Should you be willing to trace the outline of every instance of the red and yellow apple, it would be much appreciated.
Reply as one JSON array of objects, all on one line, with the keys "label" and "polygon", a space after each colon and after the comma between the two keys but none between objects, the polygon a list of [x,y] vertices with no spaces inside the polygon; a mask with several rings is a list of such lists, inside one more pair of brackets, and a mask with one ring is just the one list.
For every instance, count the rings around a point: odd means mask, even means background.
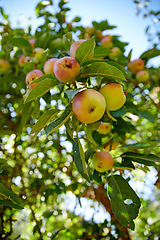
[{"label": "red and yellow apple", "polygon": [[41,62],[42,56],[42,52],[43,54],[44,50],[45,49],[41,48],[37,47],[39,48],[35,48],[32,53],[32,58],[35,63],[37,63]]},{"label": "red and yellow apple", "polygon": [[140,59],[136,59],[134,60],[129,62],[128,65],[128,69],[129,69],[131,73],[135,74],[140,71],[144,69],[145,64],[143,60],[139,58]]},{"label": "red and yellow apple", "polygon": [[149,79],[149,75],[148,71],[144,70],[142,70],[138,72],[137,71],[136,78],[139,82],[147,82]]},{"label": "red and yellow apple", "polygon": [[18,63],[20,67],[23,67],[24,65],[25,57],[26,56],[22,55],[18,58]]},{"label": "red and yellow apple", "polygon": [[81,91],[74,96],[72,106],[73,112],[76,117],[80,122],[85,123],[92,123],[97,121],[102,118],[106,108],[106,103],[104,98],[102,94],[101,94],[97,91],[93,89],[86,89]]},{"label": "red and yellow apple", "polygon": [[26,56],[24,62],[27,63],[25,62],[30,62],[32,58],[30,56]]},{"label": "red and yellow apple", "polygon": [[33,81],[38,78],[44,75],[45,74],[41,71],[37,69],[33,70],[26,75],[26,82],[27,86],[31,89],[33,89],[38,83],[31,84],[32,82]]},{"label": "red and yellow apple", "polygon": [[105,47],[106,48],[112,48],[113,44],[112,40],[112,36],[110,35],[105,35],[101,40],[100,42],[101,46]]},{"label": "red and yellow apple", "polygon": [[106,151],[100,151],[98,152],[93,155],[92,164],[95,169],[99,172],[104,172],[109,170],[112,169],[113,165],[113,159],[110,153]]},{"label": "red and yellow apple", "polygon": [[123,90],[123,88],[121,84],[117,83],[111,83],[104,85],[99,91],[104,97],[106,101],[106,108],[111,111],[114,111],[119,109],[125,104],[126,100],[126,96]]},{"label": "red and yellow apple", "polygon": [[[82,43],[87,40],[83,39],[79,39],[81,40],[78,40],[72,43],[72,44],[70,48],[70,57],[75,58],[77,48],[82,44],[80,43]],[[87,60],[91,60],[93,58],[94,52],[93,50],[88,57]]]},{"label": "red and yellow apple", "polygon": [[102,122],[102,120],[97,130],[97,132],[101,133],[99,134],[104,134],[104,135],[109,133],[110,132],[112,128],[112,124],[109,122]]},{"label": "red and yellow apple", "polygon": [[54,70],[54,66],[55,62],[59,59],[57,58],[51,58],[47,60],[44,65],[43,70],[45,74],[53,74],[55,77]]},{"label": "red and yellow apple", "polygon": [[63,82],[70,82],[74,80],[79,74],[80,70],[80,66],[79,64],[74,58],[70,57],[64,57],[62,58],[57,60],[54,65],[54,70],[53,70],[55,75],[57,79]]},{"label": "red and yellow apple", "polygon": [[11,68],[11,67],[10,63],[6,60],[0,60],[0,73],[3,74],[8,74],[10,72]]}]

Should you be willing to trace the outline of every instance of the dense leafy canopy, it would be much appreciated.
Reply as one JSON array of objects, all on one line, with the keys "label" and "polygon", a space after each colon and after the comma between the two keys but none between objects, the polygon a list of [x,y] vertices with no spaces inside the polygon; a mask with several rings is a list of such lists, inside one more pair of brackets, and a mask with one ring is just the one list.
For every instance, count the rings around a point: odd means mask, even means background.
[{"label": "dense leafy canopy", "polygon": [[[139,189],[139,181],[145,182],[147,174],[153,171],[157,173],[157,180],[155,184],[159,189],[160,156],[159,154],[160,140],[159,116],[160,108],[159,84],[160,80],[159,69],[152,66],[148,67],[148,60],[160,55],[157,45],[145,52],[139,57],[143,60],[145,65],[144,69],[149,73],[149,79],[145,81],[140,81],[136,78],[136,74],[131,72],[128,65],[132,57],[132,51],[126,56],[125,47],[129,43],[121,42],[118,36],[112,36],[113,47],[117,47],[121,50],[119,55],[113,55],[112,49],[101,45],[101,39],[116,26],[109,25],[107,20],[99,22],[93,21],[91,27],[84,27],[80,25],[80,17],[76,17],[70,22],[66,22],[66,16],[69,10],[65,1],[61,0],[58,5],[57,12],[49,11],[43,0],[36,5],[36,16],[44,19],[44,23],[36,29],[35,34],[31,33],[31,27],[26,30],[19,28],[12,28],[7,15],[1,10],[1,14],[5,21],[1,23],[1,32],[2,36],[1,43],[0,59],[10,62],[6,72],[0,69],[0,206],[0,231],[1,239],[93,239],[132,239],[149,239],[152,232],[154,237],[158,236],[160,227],[153,202],[148,202],[149,208]],[[104,85],[113,82],[123,85],[126,96],[126,101],[122,108],[112,111],[106,110],[103,116],[99,121],[92,123],[81,123],[74,115],[72,108],[72,101],[76,94],[86,88],[98,90]],[[27,87],[25,80],[27,74],[36,68],[42,71],[46,60],[52,58],[61,58],[65,56],[70,56],[70,45],[79,38],[87,40],[78,47],[75,57],[81,67],[79,75],[74,81],[65,83],[60,81],[52,74],[45,74],[33,81],[36,85],[32,90]],[[94,153],[105,149],[110,152],[114,160],[113,168],[106,172],[100,173],[93,168],[92,161]],[[97,131],[101,121],[112,123],[112,130],[107,134],[102,134]],[[40,61],[35,64],[32,54],[34,48],[44,48]],[[31,60],[20,65],[18,61],[22,54]],[[33,38],[37,39],[32,47],[29,41]],[[94,50],[94,54],[92,59],[87,58]],[[53,4],[52,1],[47,1],[51,8]],[[154,199],[159,198],[158,192]],[[146,224],[147,228],[144,237],[144,233]]]}]

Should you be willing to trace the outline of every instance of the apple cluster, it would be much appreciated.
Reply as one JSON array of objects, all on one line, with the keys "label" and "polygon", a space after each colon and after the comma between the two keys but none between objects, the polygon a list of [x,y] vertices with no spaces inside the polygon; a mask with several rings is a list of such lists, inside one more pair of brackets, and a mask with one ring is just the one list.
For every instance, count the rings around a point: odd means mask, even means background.
[{"label": "apple cluster", "polygon": [[132,61],[131,60],[128,64],[128,68],[131,73],[131,74],[135,75],[135,79],[136,78],[138,82],[147,82],[149,79],[149,74],[147,70],[144,70],[145,64],[143,60],[139,58],[137,59],[136,59]]},{"label": "apple cluster", "polygon": [[[85,87],[79,89],[79,92],[75,94],[73,98],[72,105],[72,111],[75,116],[81,123],[88,124],[94,123],[100,121],[98,128],[96,129],[98,133],[103,134],[107,134],[111,131],[112,127],[112,123],[101,121],[106,111],[115,111],[121,108],[125,104],[126,100],[126,95],[123,89],[122,85],[116,82],[110,82],[102,85],[98,90],[93,88],[88,88],[86,84]],[[42,71],[36,68],[37,64],[41,62],[42,55],[45,49],[41,48],[34,48],[32,53],[32,57],[26,57],[25,58],[23,54],[19,59],[19,65],[23,66],[26,61],[33,61],[35,65],[35,69],[29,72],[26,76],[26,84],[31,91],[38,83],[31,83],[36,79],[46,74],[51,74],[59,81],[64,83],[71,84],[76,83],[76,79],[80,73],[80,65],[76,58],[76,52],[79,46],[86,40],[84,39],[79,39],[71,44],[69,55],[61,58],[49,58],[45,63]],[[113,159],[106,146],[104,149],[106,151],[100,151],[95,154],[93,158],[93,165],[96,170],[100,172],[107,171],[112,168],[113,164]],[[107,48],[112,48],[113,44],[112,41],[112,37],[109,35],[105,35],[101,40],[101,45]],[[115,47],[112,50],[111,58],[119,54],[119,49]],[[92,60],[94,53],[94,49],[87,58],[87,60]],[[35,38],[31,43],[33,48],[34,46]]]}]

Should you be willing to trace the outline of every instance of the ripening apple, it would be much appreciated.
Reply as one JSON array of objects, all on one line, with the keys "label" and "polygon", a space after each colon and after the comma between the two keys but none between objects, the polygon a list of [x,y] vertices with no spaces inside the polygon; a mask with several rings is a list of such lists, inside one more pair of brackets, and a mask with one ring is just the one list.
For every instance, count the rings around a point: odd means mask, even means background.
[{"label": "ripening apple", "polygon": [[95,31],[95,28],[93,27],[89,27],[89,26],[85,28],[85,32],[89,35],[91,36]]},{"label": "ripening apple", "polygon": [[81,91],[74,96],[72,106],[73,112],[77,119],[83,123],[92,123],[97,121],[102,118],[106,108],[106,104],[105,99],[102,94],[101,94],[97,91],[93,89],[86,89]]},{"label": "ripening apple", "polygon": [[106,108],[111,111],[114,111],[119,109],[125,104],[126,100],[126,96],[123,90],[123,88],[121,84],[117,83],[111,83],[104,85],[99,91],[104,97],[106,101]]},{"label": "ripening apple", "polygon": [[79,63],[73,58],[67,56],[57,60],[54,65],[54,70],[53,70],[55,75],[57,79],[63,82],[70,82],[74,80],[79,74],[80,70],[80,66]]},{"label": "ripening apple", "polygon": [[121,49],[120,51],[119,47],[114,47],[111,49],[111,53],[109,53],[109,58],[112,60],[117,60],[117,58],[121,53]]},{"label": "ripening apple", "polygon": [[3,74],[8,74],[10,72],[11,68],[11,67],[10,63],[6,60],[0,60],[0,73]]},{"label": "ripening apple", "polygon": [[142,70],[138,72],[137,71],[136,78],[139,82],[145,82],[149,80],[149,74],[146,70]]},{"label": "ripening apple", "polygon": [[[70,48],[70,57],[75,58],[76,51],[77,49],[81,44],[82,43],[87,40],[83,39],[79,39],[81,40],[78,40],[72,43],[72,44]],[[94,52],[93,50],[87,58],[87,60],[91,60],[93,58]]]},{"label": "ripening apple", "polygon": [[101,40],[100,42],[101,46],[108,48],[112,48],[113,44],[112,40],[112,36],[110,35],[105,35]]},{"label": "ripening apple", "polygon": [[30,56],[26,56],[24,62],[30,62],[31,61],[31,57]]},{"label": "ripening apple", "polygon": [[18,63],[20,67],[23,67],[24,66],[25,56],[23,55],[21,55],[18,60]]},{"label": "ripening apple", "polygon": [[98,28],[95,32],[96,38],[97,36],[97,39],[101,40],[103,37],[102,31],[99,29]]},{"label": "ripening apple", "polygon": [[129,69],[131,73],[135,74],[140,71],[143,70],[145,65],[143,60],[139,58],[140,59],[136,59],[134,60],[129,62],[128,65],[128,69]]},{"label": "ripening apple", "polygon": [[37,69],[36,69],[34,70],[33,70],[26,75],[26,82],[27,86],[31,89],[33,89],[38,83],[31,84],[33,80],[34,80],[44,75],[45,74],[41,71]]},{"label": "ripening apple", "polygon": [[113,165],[113,159],[110,153],[106,151],[100,151],[98,152],[93,155],[92,164],[95,169],[99,172],[104,172],[109,170],[112,169]]},{"label": "ripening apple", "polygon": [[43,70],[45,74],[53,74],[55,77],[54,70],[54,66],[55,62],[59,59],[57,58],[51,58],[47,60],[44,65]]},{"label": "ripening apple", "polygon": [[44,49],[42,48],[37,47],[39,48],[35,48],[32,53],[33,58],[32,58],[35,63],[37,63],[41,62],[42,54],[44,51]]},{"label": "ripening apple", "polygon": [[28,40],[31,46],[33,47],[37,39],[35,38],[30,39]]},{"label": "ripening apple", "polygon": [[112,124],[109,122],[102,122],[102,120],[97,130],[100,134],[104,134],[104,135],[109,133],[110,132],[112,128]]}]

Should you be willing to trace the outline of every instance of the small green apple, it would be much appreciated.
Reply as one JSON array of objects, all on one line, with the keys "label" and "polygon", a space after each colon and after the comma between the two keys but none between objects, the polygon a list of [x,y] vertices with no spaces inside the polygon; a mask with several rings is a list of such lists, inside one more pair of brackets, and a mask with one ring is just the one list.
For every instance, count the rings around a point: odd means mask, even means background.
[{"label": "small green apple", "polygon": [[113,47],[111,50],[111,53],[109,53],[109,58],[112,60],[117,60],[119,55],[121,54],[121,50],[117,47]]},{"label": "small green apple", "polygon": [[112,40],[112,36],[110,35],[105,35],[101,40],[100,42],[101,46],[105,47],[106,48],[112,48],[113,44]]},{"label": "small green apple", "polygon": [[45,50],[42,48],[35,48],[32,53],[32,58],[35,63],[40,63],[42,58],[42,54]]},{"label": "small green apple", "polygon": [[140,82],[147,82],[149,79],[149,75],[148,71],[144,70],[137,72],[136,77],[136,79]]}]

